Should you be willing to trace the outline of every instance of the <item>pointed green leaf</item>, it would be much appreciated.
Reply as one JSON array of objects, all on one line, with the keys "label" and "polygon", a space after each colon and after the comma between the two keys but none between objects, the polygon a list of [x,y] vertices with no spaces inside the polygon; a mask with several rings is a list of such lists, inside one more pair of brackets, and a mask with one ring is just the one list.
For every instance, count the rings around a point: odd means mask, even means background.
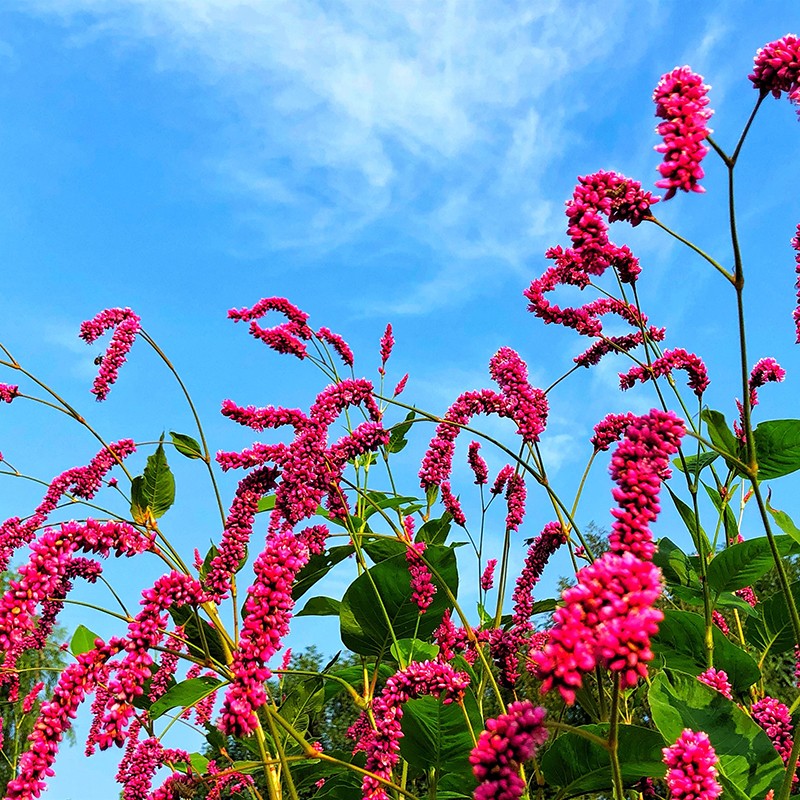
[{"label": "pointed green leaf", "polygon": [[312,555],[306,565],[298,573],[292,589],[292,597],[296,601],[331,570],[337,564],[355,552],[353,545],[339,545],[328,549],[325,553]]},{"label": "pointed green leaf", "polygon": [[430,520],[423,525],[417,533],[416,540],[432,544],[443,545],[446,541],[451,528],[452,516],[449,512],[445,512],[440,518]]},{"label": "pointed green leaf", "polygon": [[[702,526],[700,526],[696,516],[694,510],[676,495],[668,485],[667,489],[698,551],[704,550],[706,552],[711,552],[711,544]],[[701,541],[703,545],[701,549]]]},{"label": "pointed green leaf", "polygon": [[699,588],[700,584],[699,578],[693,567],[688,555],[684,551],[668,538],[664,537],[657,542],[658,547],[653,559],[654,563],[660,567],[668,586],[693,586]]},{"label": "pointed green leaf", "polygon": [[390,651],[393,658],[400,663],[407,664],[413,661],[423,661],[434,660],[438,654],[440,648],[436,645],[431,644],[414,638],[401,639],[391,645]]},{"label": "pointed green leaf", "polygon": [[203,452],[201,446],[193,437],[172,431],[170,433],[173,444],[178,452],[190,459],[203,459]]},{"label": "pointed green leaf", "polygon": [[337,616],[340,612],[340,601],[336,599],[325,596],[318,596],[309,598],[302,610],[295,614],[296,617],[309,616]]},{"label": "pointed green leaf", "polygon": [[730,506],[731,497],[724,501],[718,491],[703,483],[703,487],[717,510],[722,516],[727,542],[736,542],[739,534],[739,530],[735,515]]},{"label": "pointed green leaf", "polygon": [[[776,566],[767,537],[760,537],[732,545],[716,554],[708,565],[707,574],[709,587],[716,592],[733,591],[749,586]],[[789,536],[774,536],[777,550],[782,558],[800,551],[800,546]]]},{"label": "pointed green leaf", "polygon": [[95,641],[99,638],[98,635],[80,623],[76,629],[70,641],[70,652],[76,656],[91,651],[95,649]]},{"label": "pointed green leaf", "polygon": [[774,519],[779,528],[786,534],[790,536],[800,545],[800,530],[796,527],[791,518],[786,512],[776,509],[770,505],[768,500],[766,507],[768,511]]},{"label": "pointed green leaf", "polygon": [[[708,466],[716,460],[719,456],[717,452],[710,451],[688,456],[685,457],[683,462],[680,458],[673,459],[673,465],[682,472],[687,472],[695,478]],[[686,469],[684,469],[684,462],[685,460],[685,465]]]},{"label": "pointed green leaf", "polygon": [[[791,650],[795,644],[795,639],[787,602],[782,591],[778,591],[756,607],[758,616],[747,620],[745,627],[745,636],[748,642],[763,653],[770,652],[775,655]],[[790,589],[796,604],[800,606],[800,581],[791,584]]]},{"label": "pointed green leaf", "polygon": [[711,441],[723,454],[729,456],[726,460],[730,468],[734,469],[731,459],[737,458],[740,452],[740,444],[731,431],[723,414],[717,411],[709,409],[704,409],[701,413],[701,417],[706,423]]},{"label": "pointed green leaf", "polygon": [[406,435],[411,427],[415,418],[415,411],[410,411],[406,416],[404,422],[394,425],[390,430],[390,438],[388,448],[389,453],[397,453],[402,451],[407,444],[407,440]]},{"label": "pointed green leaf", "polygon": [[185,708],[205,697],[213,691],[220,685],[221,681],[215,678],[202,676],[195,678],[188,679],[176,684],[151,705],[148,715],[152,721],[174,708]]},{"label": "pointed green leaf", "polygon": [[148,457],[143,475],[134,478],[131,489],[132,511],[135,520],[140,521],[143,513],[149,512],[155,520],[159,518],[173,505],[175,497],[175,481],[167,462],[165,451],[161,442],[155,453]]},{"label": "pointed green leaf", "polygon": [[759,423],[754,432],[754,437],[758,466],[758,480],[769,480],[784,476],[800,469],[800,420],[789,419],[787,420],[772,420]]}]

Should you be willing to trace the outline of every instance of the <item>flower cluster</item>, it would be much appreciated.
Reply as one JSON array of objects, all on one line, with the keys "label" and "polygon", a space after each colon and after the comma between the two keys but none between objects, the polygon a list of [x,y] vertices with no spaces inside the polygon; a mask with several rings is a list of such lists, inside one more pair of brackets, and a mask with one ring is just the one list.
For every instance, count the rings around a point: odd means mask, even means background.
[{"label": "flower cluster", "polygon": [[755,703],[751,708],[751,716],[764,730],[785,764],[788,760],[793,746],[793,726],[791,716],[787,706],[774,698],[768,696]]},{"label": "flower cluster", "polygon": [[[260,300],[252,308],[230,309],[227,316],[235,322],[250,321],[249,331],[253,337],[257,338],[279,353],[292,354],[301,359],[306,358],[307,350],[304,341],[310,340],[313,333],[307,324],[308,315],[284,298],[273,297]],[[271,328],[263,328],[256,322],[270,311],[275,311],[284,315],[287,321]]]},{"label": "flower cluster", "polygon": [[0,402],[11,403],[15,398],[19,396],[19,389],[18,385],[15,385],[0,383]]},{"label": "flower cluster", "polygon": [[492,589],[494,585],[494,573],[497,563],[497,559],[489,559],[481,575],[480,582],[481,590],[488,591]]},{"label": "flower cluster", "polygon": [[698,356],[680,348],[672,349],[665,351],[662,356],[656,359],[649,365],[635,366],[626,373],[620,374],[620,389],[625,390],[633,387],[637,381],[641,383],[671,374],[674,369],[684,369],[689,376],[688,384],[698,398],[701,398],[710,381],[704,364]]},{"label": "flower cluster", "polygon": [[788,34],[780,39],[770,43],[759,49],[754,59],[754,71],[749,77],[754,87],[764,96],[771,92],[775,98],[780,98],[782,93],[786,92],[790,101],[796,105],[800,105],[800,38],[793,34]]},{"label": "flower cluster", "polygon": [[316,334],[319,339],[329,344],[347,366],[354,367],[354,358],[352,350],[342,337],[325,327],[321,327]]},{"label": "flower cluster", "polygon": [[385,331],[380,341],[380,347],[381,365],[378,371],[382,377],[385,373],[385,366],[390,356],[394,346],[395,341],[391,324],[387,324]]},{"label": "flower cluster", "polygon": [[479,454],[480,448],[480,442],[474,441],[470,443],[468,450],[468,463],[475,477],[475,484],[480,485],[486,484],[488,480],[488,467],[485,461]]},{"label": "flower cluster", "polygon": [[620,439],[627,429],[637,418],[632,412],[622,414],[609,414],[594,426],[594,434],[590,441],[593,445],[596,452],[603,451],[607,451],[612,444]]},{"label": "flower cluster", "polygon": [[618,553],[631,552],[643,559],[652,559],[655,548],[649,526],[656,518],[660,510],[659,493],[661,480],[669,477],[670,456],[676,452],[684,432],[684,424],[675,414],[654,409],[648,414],[637,418],[628,425],[624,438],[617,447],[612,457],[610,469],[612,479],[618,484],[612,493],[619,506],[611,511],[615,518],[609,538],[611,552]]},{"label": "flower cluster", "polygon": [[[410,699],[427,695],[442,698],[445,703],[461,700],[470,680],[466,674],[457,672],[448,664],[427,661],[414,662],[388,679],[382,693],[371,703],[376,726],[362,741],[367,754],[366,770],[385,780],[390,780],[393,768],[399,759],[399,740],[402,736],[401,723],[404,703]],[[389,796],[382,782],[371,775],[366,775],[361,783],[364,800],[388,800]]]},{"label": "flower cluster", "polygon": [[105,354],[99,358],[100,368],[91,390],[98,401],[104,400],[108,395],[111,385],[116,381],[119,370],[123,364],[141,328],[141,319],[129,308],[110,308],[102,311],[90,320],[84,321],[80,327],[80,336],[87,344],[91,344],[111,328],[115,328]]},{"label": "flower cluster", "polygon": [[726,672],[712,667],[698,675],[698,680],[708,686],[722,694],[727,699],[732,700],[732,688]]},{"label": "flower cluster", "polygon": [[666,781],[672,797],[682,800],[714,800],[722,794],[722,788],[717,781],[718,773],[715,766],[719,761],[706,733],[693,731],[687,728],[680,735],[674,744],[663,750],[664,762],[667,766]]},{"label": "flower cluster", "polygon": [[656,151],[663,154],[664,158],[658,169],[662,177],[655,185],[666,190],[665,200],[672,198],[678,190],[700,192],[705,191],[699,182],[705,175],[700,163],[709,151],[703,142],[711,132],[707,124],[713,113],[707,106],[709,101],[707,95],[710,87],[704,85],[702,77],[691,70],[688,66],[678,67],[662,76],[653,94],[657,116],[664,120],[655,128],[664,141],[655,147]]},{"label": "flower cluster", "polygon": [[424,613],[432,602],[438,587],[433,583],[430,571],[422,559],[422,555],[426,548],[426,543],[421,541],[414,543],[409,542],[406,552],[406,557],[411,580],[412,600],[417,606],[420,614]]},{"label": "flower cluster", "polygon": [[649,643],[663,617],[663,612],[653,607],[661,592],[661,572],[655,565],[628,552],[621,555],[609,552],[577,573],[577,584],[563,592],[564,605],[556,609],[548,643],[542,651],[533,654],[534,671],[542,681],[542,693],[557,687],[567,704],[574,703],[576,690],[582,686],[583,675],[601,665],[620,675],[622,687],[630,687],[647,674],[646,664],[654,657]]},{"label": "flower cluster", "polygon": [[800,224],[798,224],[796,234],[791,241],[791,245],[795,252],[796,272],[796,281],[795,285],[797,302],[796,306],[793,312],[793,319],[795,324],[796,336],[796,343],[800,344]]},{"label": "flower cluster", "polygon": [[479,784],[473,795],[476,800],[519,800],[525,789],[525,785],[519,774],[519,767],[534,755],[536,748],[547,740],[548,732],[543,723],[546,713],[544,708],[536,707],[528,700],[514,702],[509,705],[506,713],[486,721],[486,728],[481,734],[475,747],[470,754],[470,761]]}]

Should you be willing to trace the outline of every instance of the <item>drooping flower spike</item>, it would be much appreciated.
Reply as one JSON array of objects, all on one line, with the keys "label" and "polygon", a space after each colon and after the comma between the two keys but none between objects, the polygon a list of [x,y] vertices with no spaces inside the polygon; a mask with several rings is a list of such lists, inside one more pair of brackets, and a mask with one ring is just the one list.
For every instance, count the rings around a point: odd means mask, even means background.
[{"label": "drooping flower spike", "polygon": [[680,735],[674,744],[663,750],[663,760],[667,767],[665,778],[672,797],[678,800],[714,800],[721,795],[723,790],[717,780],[718,774],[716,767],[718,759],[706,733],[693,731],[687,728]]},{"label": "drooping flower spike", "polygon": [[91,344],[111,328],[115,328],[105,354],[99,358],[100,369],[91,390],[99,402],[107,397],[111,386],[117,379],[119,369],[124,363],[137,335],[141,329],[141,319],[129,308],[110,308],[102,311],[93,318],[82,323],[80,327],[80,336],[87,344]]},{"label": "drooping flower spike", "polygon": [[[291,354],[301,359],[307,357],[307,349],[304,342],[311,339],[313,332],[307,324],[308,315],[284,298],[273,297],[261,299],[252,308],[234,309],[228,310],[228,318],[235,322],[250,321],[249,333],[256,338],[262,341],[277,352],[285,354]],[[269,311],[275,311],[284,315],[287,321],[271,328],[262,328],[256,320],[266,315]]]},{"label": "drooping flower spike", "polygon": [[764,96],[770,92],[776,99],[786,92],[791,103],[800,106],[800,38],[793,34],[788,34],[783,37],[766,45],[758,50],[754,60],[754,71],[749,77],[754,87]]}]

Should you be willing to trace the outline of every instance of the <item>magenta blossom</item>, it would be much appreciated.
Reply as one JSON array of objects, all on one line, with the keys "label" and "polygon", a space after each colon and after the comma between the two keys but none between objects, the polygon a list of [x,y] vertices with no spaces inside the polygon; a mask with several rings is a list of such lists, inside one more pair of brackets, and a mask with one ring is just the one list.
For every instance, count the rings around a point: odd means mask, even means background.
[{"label": "magenta blossom", "polygon": [[718,759],[706,733],[693,731],[687,728],[680,735],[673,745],[663,749],[664,761],[667,767],[666,780],[672,797],[681,800],[714,800],[722,794],[722,788],[717,780],[718,774],[716,767]]},{"label": "magenta blossom", "polygon": [[705,191],[699,182],[705,175],[700,163],[709,151],[703,142],[711,132],[707,124],[713,112],[707,108],[709,87],[703,84],[703,78],[684,65],[662,76],[654,92],[653,99],[656,105],[656,115],[663,120],[656,129],[664,142],[654,148],[665,157],[659,168],[662,178],[655,185],[666,190],[665,200],[672,198],[678,190],[700,192]]},{"label": "magenta blossom", "polygon": [[11,403],[15,398],[19,396],[19,387],[15,385],[0,383],[0,402]]},{"label": "magenta blossom", "polygon": [[800,38],[793,34],[788,34],[780,39],[770,43],[759,49],[754,59],[754,71],[749,77],[754,87],[764,96],[770,92],[777,99],[785,92],[793,104],[800,105]]},{"label": "magenta blossom", "polygon": [[80,336],[86,343],[91,344],[110,328],[115,328],[106,352],[103,356],[99,357],[100,369],[91,391],[99,402],[108,396],[111,385],[116,381],[120,367],[124,363],[137,335],[141,329],[141,319],[129,308],[111,308],[102,311],[90,320],[84,321],[80,327]]},{"label": "magenta blossom", "polygon": [[712,667],[708,669],[704,672],[698,675],[698,680],[721,694],[728,699],[732,701],[732,688],[726,672],[722,670],[718,670]]}]

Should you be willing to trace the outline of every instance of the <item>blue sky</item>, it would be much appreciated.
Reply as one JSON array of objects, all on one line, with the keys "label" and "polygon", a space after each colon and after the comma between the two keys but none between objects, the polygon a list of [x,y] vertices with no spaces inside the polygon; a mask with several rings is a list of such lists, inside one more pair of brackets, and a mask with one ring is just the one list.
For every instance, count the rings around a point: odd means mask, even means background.
[{"label": "blue sky", "polygon": [[[544,249],[565,241],[563,207],[578,174],[613,168],[651,185],[657,179],[652,90],[662,73],[687,62],[710,83],[716,140],[730,148],[756,98],[746,78],[757,47],[799,27],[786,2],[673,3],[580,2],[270,2],[226,0],[0,0],[0,241],[3,281],[0,296],[0,338],[21,360],[82,408],[108,437],[156,438],[163,428],[191,431],[189,418],[163,368],[139,343],[106,404],[95,405],[89,392],[97,352],[76,340],[79,322],[107,306],[131,305],[182,371],[206,420],[212,449],[245,446],[248,437],[216,413],[224,396],[245,403],[307,406],[323,383],[308,366],[271,354],[226,320],[225,312],[271,295],[287,295],[320,324],[342,333],[356,351],[356,373],[376,377],[378,338],[389,321],[397,336],[389,382],[411,371],[406,399],[440,412],[461,390],[488,386],[487,361],[502,344],[520,350],[537,385],[549,385],[586,345],[570,333],[544,327],[527,313],[522,291],[545,268]],[[800,215],[796,189],[799,125],[788,103],[767,101],[751,137],[738,180],[743,246],[747,264],[751,362],[773,354],[789,372],[785,386],[763,390],[761,412],[774,418],[796,414],[797,363],[792,322],[794,272],[789,242]],[[699,260],[644,224],[635,230],[615,225],[611,238],[631,245],[644,264],[640,292],[654,324],[668,326],[668,345],[695,350],[708,361],[712,384],[707,401],[733,417],[736,388],[731,292]],[[619,365],[612,360],[553,391],[551,423],[543,443],[554,481],[568,493],[584,464],[591,427],[607,410],[646,410],[655,400],[646,388],[620,397],[615,385]],[[91,457],[95,444],[62,420],[18,404],[0,413],[0,449],[14,465],[45,478]],[[726,260],[723,170],[708,156],[707,194],[677,197],[655,211],[671,225]],[[171,514],[177,539],[202,548],[215,531],[193,465],[173,460],[180,500]],[[609,488],[601,467],[582,519],[608,524]],[[3,518],[37,501],[38,493],[9,480],[0,485]],[[67,799],[81,759],[60,767],[49,796]],[[550,518],[543,501],[532,496],[527,536]],[[87,800],[116,791],[104,768],[96,784],[81,789]],[[418,450],[406,459],[411,492]],[[299,626],[299,644],[314,637]]]}]

